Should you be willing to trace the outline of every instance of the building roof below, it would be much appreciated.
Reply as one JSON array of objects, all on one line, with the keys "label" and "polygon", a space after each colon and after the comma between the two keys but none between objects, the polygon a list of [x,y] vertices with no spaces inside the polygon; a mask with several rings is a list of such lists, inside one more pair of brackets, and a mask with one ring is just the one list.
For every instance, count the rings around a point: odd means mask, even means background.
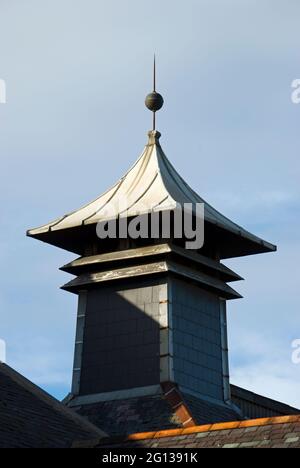
[{"label": "building roof below", "polygon": [[[147,431],[154,431],[168,429],[183,428],[183,421],[178,417],[179,413],[172,406],[168,398],[162,394],[157,395],[109,401],[104,401],[92,404],[88,404],[72,408],[108,434],[112,435],[129,434],[134,432]],[[229,406],[213,403],[180,391],[182,401],[191,415],[196,424],[202,424],[234,420],[240,418],[239,413]]]},{"label": "building roof below", "polygon": [[70,447],[74,439],[79,440],[89,439],[97,437],[103,437],[105,433],[78,415],[5,364],[0,363],[0,448],[66,448]]}]

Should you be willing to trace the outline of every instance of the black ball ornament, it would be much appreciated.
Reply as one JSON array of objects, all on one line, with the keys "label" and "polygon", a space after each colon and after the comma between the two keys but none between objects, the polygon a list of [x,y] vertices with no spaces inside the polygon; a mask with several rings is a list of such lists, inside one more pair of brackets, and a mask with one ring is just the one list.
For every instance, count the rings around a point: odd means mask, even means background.
[{"label": "black ball ornament", "polygon": [[145,104],[148,109],[153,112],[155,112],[159,111],[162,107],[164,103],[164,100],[162,96],[158,93],[154,91],[154,92],[148,94],[145,100]]}]

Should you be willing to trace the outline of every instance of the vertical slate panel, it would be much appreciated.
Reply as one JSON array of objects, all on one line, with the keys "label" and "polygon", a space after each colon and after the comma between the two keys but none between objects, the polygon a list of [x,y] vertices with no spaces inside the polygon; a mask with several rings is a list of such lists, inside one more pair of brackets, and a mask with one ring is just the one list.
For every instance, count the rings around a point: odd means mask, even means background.
[{"label": "vertical slate panel", "polygon": [[174,362],[174,377],[176,382],[183,387],[218,400],[223,400],[222,350],[221,342],[220,319],[220,299],[216,296],[203,290],[197,286],[189,284],[181,280],[173,279],[172,296],[173,322]]},{"label": "vertical slate panel", "polygon": [[88,292],[81,376],[80,395],[105,392],[159,384],[160,376],[159,356],[160,352],[159,325],[159,285],[149,283],[138,286],[123,287],[119,286],[106,286],[100,289],[94,290]]},{"label": "vertical slate panel", "polygon": [[86,315],[87,299],[87,291],[80,291],[78,299],[78,310],[77,315],[76,336],[75,340],[74,361],[73,368],[72,391],[72,395],[78,395],[80,390],[80,379],[82,363],[83,342],[84,338],[85,319]]}]

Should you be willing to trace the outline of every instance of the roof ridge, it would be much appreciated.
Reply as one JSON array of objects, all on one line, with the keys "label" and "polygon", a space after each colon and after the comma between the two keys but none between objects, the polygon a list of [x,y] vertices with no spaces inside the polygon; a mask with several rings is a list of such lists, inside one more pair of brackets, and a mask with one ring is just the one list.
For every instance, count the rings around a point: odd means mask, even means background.
[{"label": "roof ridge", "polygon": [[151,438],[160,438],[173,436],[186,435],[196,433],[217,431],[233,429],[237,429],[260,426],[264,426],[282,424],[297,422],[300,422],[300,415],[295,415],[293,416],[287,416],[264,418],[247,420],[243,421],[237,421],[204,425],[196,426],[188,428],[181,429],[177,429],[165,430],[153,432],[137,433],[129,435],[126,440],[139,440]]},{"label": "roof ridge", "polygon": [[228,430],[275,425],[300,422],[300,415],[296,415],[294,416],[287,416],[264,418],[255,419],[243,421],[237,421],[204,425],[175,429],[170,429],[158,431],[135,433],[129,435],[117,436],[110,436],[97,441],[93,440],[81,442],[82,441],[74,441],[72,448],[80,448],[81,446],[88,447],[95,447],[96,445],[116,443],[131,442],[149,439],[156,439],[190,435],[192,434]]}]

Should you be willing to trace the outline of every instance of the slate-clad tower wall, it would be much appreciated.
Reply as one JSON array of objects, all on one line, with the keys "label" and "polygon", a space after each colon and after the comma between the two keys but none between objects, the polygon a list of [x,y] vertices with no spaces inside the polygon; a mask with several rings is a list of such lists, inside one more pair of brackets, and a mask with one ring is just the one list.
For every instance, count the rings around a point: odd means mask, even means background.
[{"label": "slate-clad tower wall", "polygon": [[172,281],[172,304],[173,326],[174,380],[182,387],[218,400],[224,400],[223,376],[221,326],[221,318],[220,309],[222,301],[219,297],[200,288],[177,279]]},{"label": "slate-clad tower wall", "polygon": [[226,360],[225,369],[228,362],[227,349],[223,350],[222,343],[222,317],[220,310],[224,301],[217,294],[207,291],[200,286],[170,274],[161,277],[149,279],[131,279],[116,285],[109,283],[79,293],[79,302],[72,391],[73,395],[92,395],[140,388],[155,389],[163,382],[173,382],[187,391],[221,401],[228,399],[229,383],[224,378],[224,359]]},{"label": "slate-clad tower wall", "polygon": [[[110,285],[87,292],[86,316],[83,337],[82,359],[80,367],[74,370],[74,380],[73,392],[81,394],[92,394],[155,385],[160,385],[160,364],[159,360],[160,352],[159,302],[160,286],[159,282],[148,281],[129,286],[123,285],[116,286]],[[77,375],[80,371],[79,383]]]}]

